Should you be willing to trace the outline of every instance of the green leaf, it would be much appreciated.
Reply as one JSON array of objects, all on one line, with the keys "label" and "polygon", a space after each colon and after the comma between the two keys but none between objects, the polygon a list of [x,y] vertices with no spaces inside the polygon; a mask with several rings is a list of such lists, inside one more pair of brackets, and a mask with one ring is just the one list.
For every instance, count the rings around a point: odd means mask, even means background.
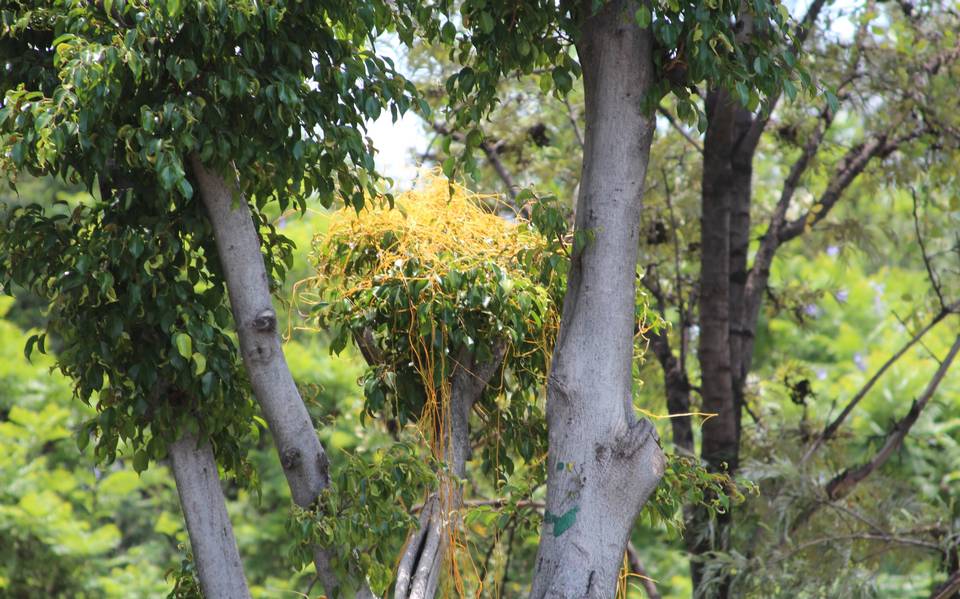
[{"label": "green leaf", "polygon": [[495,24],[493,16],[489,12],[483,11],[480,16],[480,25],[481,29],[485,34],[489,34],[493,31]]},{"label": "green leaf", "polygon": [[441,32],[441,37],[445,43],[451,43],[455,40],[456,34],[456,28],[452,22],[448,21],[442,26]]},{"label": "green leaf", "polygon": [[29,337],[26,343],[24,351],[24,355],[28,361],[30,361],[33,348],[39,339],[39,335],[36,334]]},{"label": "green leaf", "polygon": [[449,157],[443,161],[442,166],[442,170],[445,176],[449,179],[453,177],[455,171],[456,161],[454,157]]},{"label": "green leaf", "polygon": [[650,26],[652,20],[652,16],[649,6],[643,5],[635,12],[635,18],[638,25],[641,29],[645,29]]},{"label": "green leaf", "polygon": [[478,129],[474,129],[469,132],[466,139],[466,142],[469,147],[478,147],[481,145],[483,137],[481,132]]},{"label": "green leaf", "polygon": [[192,186],[187,179],[182,177],[177,184],[177,188],[179,192],[184,198],[188,199],[192,198],[193,194],[193,190]]},{"label": "green leaf", "polygon": [[195,366],[194,369],[194,375],[200,375],[205,372],[206,368],[206,358],[203,354],[197,353],[193,353],[192,360]]},{"label": "green leaf", "polygon": [[376,120],[380,116],[381,110],[381,106],[379,100],[374,96],[368,96],[364,106],[365,114],[372,120]]},{"label": "green leaf", "polygon": [[797,89],[793,82],[786,78],[783,82],[783,87],[786,94],[791,101],[795,99],[797,94]]},{"label": "green leaf", "polygon": [[831,90],[827,89],[828,90],[824,90],[824,95],[829,108],[831,112],[836,113],[839,108],[839,102],[837,97]]},{"label": "green leaf", "polygon": [[552,72],[553,82],[559,92],[566,93],[572,89],[572,79],[567,70],[561,67],[555,67]]},{"label": "green leaf", "polygon": [[187,333],[177,333],[174,337],[174,341],[179,354],[184,358],[188,360],[192,357],[192,339]]},{"label": "green leaf", "polygon": [[132,461],[132,465],[134,469],[137,473],[141,473],[147,469],[149,458],[147,454],[144,450],[138,450],[134,453]]}]

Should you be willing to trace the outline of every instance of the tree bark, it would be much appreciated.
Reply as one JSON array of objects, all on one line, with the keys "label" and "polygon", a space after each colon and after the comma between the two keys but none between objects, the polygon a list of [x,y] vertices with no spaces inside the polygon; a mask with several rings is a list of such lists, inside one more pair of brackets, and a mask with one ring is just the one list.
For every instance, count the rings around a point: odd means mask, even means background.
[{"label": "tree bark", "polygon": [[[740,407],[735,390],[732,350],[742,344],[731,341],[731,326],[735,303],[742,300],[744,279],[732,278],[733,271],[742,268],[745,276],[746,244],[744,226],[749,227],[749,195],[746,200],[738,195],[743,192],[734,171],[732,159],[736,144],[738,107],[726,91],[716,90],[709,94],[707,100],[708,127],[705,135],[701,198],[701,258],[699,312],[700,329],[698,355],[701,371],[702,411],[715,415],[702,424],[701,457],[712,471],[736,471],[739,461]],[[686,543],[693,556],[727,548],[730,512],[718,516],[716,529],[711,532],[708,513],[702,508],[694,508],[687,516],[693,519],[687,533]],[[702,564],[696,558],[690,562],[694,589],[700,589],[702,579]],[[739,244],[736,260],[730,249],[732,242]],[[725,584],[719,584],[718,596],[726,596]],[[731,211],[736,205],[738,216],[732,219]]]},{"label": "tree bark", "polygon": [[586,121],[583,167],[575,227],[578,232],[592,237],[572,257],[559,335],[547,384],[548,461],[547,501],[531,594],[532,599],[613,598],[630,530],[639,511],[663,475],[665,462],[653,425],[647,420],[637,420],[633,411],[631,365],[633,353],[640,212],[647,164],[655,122],[642,111],[641,102],[652,81],[650,29],[640,30],[633,17],[640,3],[624,0],[614,0],[591,15],[588,1],[577,47],[584,78]]},{"label": "tree bark", "polygon": [[[196,156],[191,156],[191,164],[203,202],[209,215],[237,329],[242,357],[256,399],[271,431],[294,502],[304,508],[311,508],[321,491],[329,485],[328,459],[319,441],[313,424],[286,363],[277,329],[277,319],[272,304],[258,233],[253,221],[250,209],[237,184],[229,185],[219,174],[209,171]],[[337,596],[338,582],[330,569],[328,556],[323,549],[317,547],[314,557],[316,568],[328,595]]]},{"label": "tree bark", "polygon": [[171,463],[197,569],[201,588],[206,599],[233,599],[250,597],[232,526],[227,513],[216,464],[209,441],[199,444],[196,435],[187,433],[170,446]]}]

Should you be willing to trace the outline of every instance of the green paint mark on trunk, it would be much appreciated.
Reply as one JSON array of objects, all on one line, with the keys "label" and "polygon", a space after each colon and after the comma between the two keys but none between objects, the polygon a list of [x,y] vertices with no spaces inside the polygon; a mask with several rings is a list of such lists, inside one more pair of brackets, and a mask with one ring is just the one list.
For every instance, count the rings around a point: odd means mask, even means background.
[{"label": "green paint mark on trunk", "polygon": [[544,518],[546,523],[553,525],[553,533],[555,537],[559,537],[573,525],[576,519],[576,515],[579,510],[579,506],[574,506],[562,515],[558,516],[548,511],[545,512]]}]

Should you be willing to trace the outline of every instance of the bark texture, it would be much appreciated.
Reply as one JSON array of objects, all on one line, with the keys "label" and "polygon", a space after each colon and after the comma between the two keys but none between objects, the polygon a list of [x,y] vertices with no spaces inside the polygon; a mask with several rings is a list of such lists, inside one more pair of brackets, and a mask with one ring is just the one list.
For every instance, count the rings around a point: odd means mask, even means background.
[{"label": "bark texture", "polygon": [[[705,135],[701,198],[701,263],[699,309],[700,332],[698,354],[701,369],[702,411],[716,415],[705,421],[702,427],[701,457],[711,470],[734,472],[738,466],[744,379],[742,351],[748,331],[740,319],[747,273],[747,250],[749,246],[751,165],[752,155],[741,156],[739,145],[751,125],[750,114],[738,106],[726,91],[710,92],[707,99],[708,128]],[[719,517],[713,527],[704,508],[695,508],[687,514],[691,519],[686,543],[693,556],[727,548],[731,520],[729,511]],[[694,559],[690,564],[694,588],[701,587],[702,564]],[[725,584],[721,584],[720,596],[726,595]]]},{"label": "bark texture", "polygon": [[631,379],[641,203],[654,121],[642,112],[641,101],[652,80],[650,31],[638,29],[634,17],[639,3],[619,0],[607,3],[593,15],[588,1],[577,47],[584,77],[586,120],[583,167],[575,227],[591,238],[572,259],[558,340],[548,381],[547,417],[549,438],[547,501],[531,594],[531,598],[613,598],[630,530],[637,514],[663,475],[664,459],[654,427],[646,420],[637,420],[633,412]]},{"label": "bark texture", "polygon": [[231,523],[229,519],[219,479],[217,467],[209,441],[199,445],[196,435],[186,434],[170,446],[171,463],[203,594],[208,599],[242,599],[250,596]]},{"label": "bark texture", "polygon": [[[277,330],[277,318],[273,308],[258,234],[248,205],[236,184],[229,184],[218,174],[208,170],[196,156],[191,156],[191,164],[203,202],[209,215],[237,329],[242,357],[255,396],[273,437],[294,502],[305,509],[311,507],[322,490],[329,485],[328,460],[285,360]],[[331,571],[326,553],[318,548],[315,553],[315,566],[328,595],[336,597],[338,584]]]}]

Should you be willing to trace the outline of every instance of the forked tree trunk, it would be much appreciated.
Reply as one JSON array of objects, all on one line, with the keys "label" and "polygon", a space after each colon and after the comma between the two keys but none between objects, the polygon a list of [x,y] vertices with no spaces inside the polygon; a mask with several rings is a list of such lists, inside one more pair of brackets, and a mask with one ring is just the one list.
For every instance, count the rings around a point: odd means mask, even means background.
[{"label": "forked tree trunk", "polygon": [[[272,434],[294,502],[305,509],[312,506],[322,490],[329,485],[328,459],[320,443],[312,421],[301,398],[285,359],[277,330],[277,318],[273,308],[258,234],[246,199],[241,195],[237,184],[228,184],[219,174],[209,171],[196,156],[191,156],[191,163],[201,196],[212,225],[240,343],[241,354],[256,399]],[[316,547],[314,559],[318,574],[329,596],[337,596],[338,583],[330,568],[327,553]]]},{"label": "forked tree trunk", "polygon": [[185,519],[201,588],[206,599],[242,599],[250,596],[232,527],[228,515],[219,479],[217,467],[209,441],[199,445],[196,435],[187,433],[170,446],[171,467],[173,471],[182,509]]},{"label": "forked tree trunk", "polygon": [[420,514],[419,528],[409,536],[398,565],[394,599],[431,599],[436,595],[450,542],[461,526],[462,491],[461,482],[466,476],[466,465],[471,453],[469,419],[474,404],[481,398],[486,386],[502,364],[506,346],[501,344],[496,347],[490,362],[477,364],[469,352],[461,351],[450,379],[450,399],[443,418],[445,441],[445,460],[453,477],[441,476],[441,489],[429,498]]},{"label": "forked tree trunk", "polygon": [[636,26],[637,1],[614,0],[590,16],[591,2],[585,2],[578,52],[584,75],[586,126],[583,168],[576,218],[576,230],[588,234],[587,245],[573,255],[562,315],[562,321],[548,382],[547,416],[549,440],[547,502],[531,594],[531,598],[613,598],[633,521],[663,475],[665,463],[654,427],[646,419],[638,421],[633,411],[631,365],[633,355],[639,227],[644,180],[655,122],[642,111],[642,100],[652,81],[651,33]]}]

